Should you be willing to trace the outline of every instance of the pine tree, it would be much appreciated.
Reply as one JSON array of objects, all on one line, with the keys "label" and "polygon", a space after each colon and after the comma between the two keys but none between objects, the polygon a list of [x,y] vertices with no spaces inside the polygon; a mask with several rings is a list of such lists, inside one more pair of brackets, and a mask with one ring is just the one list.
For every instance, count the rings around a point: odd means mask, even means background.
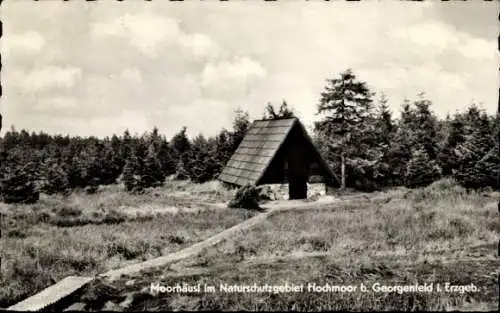
[{"label": "pine tree", "polygon": [[423,187],[428,185],[439,178],[440,174],[440,169],[436,161],[430,158],[427,151],[424,146],[420,146],[412,150],[411,158],[407,165],[405,177],[405,186],[410,188]]},{"label": "pine tree", "polygon": [[235,112],[236,115],[233,121],[233,130],[231,134],[231,154],[234,153],[246,134],[250,126],[249,113],[240,109],[237,109]]},{"label": "pine tree", "polygon": [[143,188],[154,187],[163,185],[165,178],[165,176],[161,168],[161,164],[158,159],[156,153],[154,145],[153,146],[152,142],[148,148],[148,152],[143,162],[143,168],[141,172],[141,181]]},{"label": "pine tree", "polygon": [[35,203],[39,198],[39,192],[36,185],[36,180],[37,180],[35,168],[36,164],[31,161],[22,164],[19,162],[11,163],[2,167],[3,173],[0,182],[0,195],[4,203]]},{"label": "pine tree", "polygon": [[354,141],[357,145],[368,139],[360,137],[361,129],[373,126],[373,123],[365,123],[370,119],[371,113],[371,106],[373,93],[369,90],[365,82],[360,82],[350,68],[340,74],[340,78],[328,79],[324,90],[321,94],[320,102],[318,106],[318,114],[324,114],[324,119],[316,124],[316,130],[324,134],[327,139],[329,147],[340,155],[341,180],[341,188],[346,188],[346,164],[359,147],[354,147]]},{"label": "pine tree", "polygon": [[191,148],[191,144],[187,135],[187,128],[183,127],[180,132],[173,136],[170,142],[170,144],[172,151],[172,156],[173,160],[177,160],[175,168],[175,175],[177,179],[187,179],[189,176],[188,172],[186,169],[189,163],[189,152]]},{"label": "pine tree", "polygon": [[442,169],[443,176],[448,176],[452,174],[453,170],[457,169],[459,165],[459,159],[456,150],[457,145],[465,143],[465,134],[464,123],[460,114],[455,114],[453,119],[449,118],[446,124],[446,135],[443,143],[438,155],[439,164]]},{"label": "pine tree", "polygon": [[174,156],[177,158],[181,157],[184,153],[188,152],[191,146],[189,139],[187,135],[187,128],[183,127],[180,132],[173,136],[170,142],[172,148],[174,153]]},{"label": "pine tree", "polygon": [[161,164],[162,173],[164,176],[168,176],[174,174],[175,172],[175,161],[173,157],[172,149],[169,146],[169,144],[165,138],[166,137],[162,137],[158,149],[157,155],[159,160]]},{"label": "pine tree", "polygon": [[230,137],[232,135],[226,129],[222,129],[216,137],[215,140],[215,160],[217,164],[217,173],[219,174],[232,156]]},{"label": "pine tree", "polygon": [[395,179],[391,163],[390,150],[393,143],[395,134],[397,129],[392,118],[392,114],[388,105],[388,99],[384,93],[382,93],[379,99],[376,113],[375,124],[376,143],[369,149],[373,155],[372,159],[374,163],[373,166],[373,178],[378,188],[385,186],[393,185]]},{"label": "pine tree", "polygon": [[423,146],[430,158],[433,160],[437,159],[438,149],[437,119],[431,109],[432,102],[425,98],[425,93],[421,92],[418,96],[418,100],[414,102],[415,110],[414,117],[413,132],[414,132],[412,145],[419,145]]},{"label": "pine tree", "polygon": [[376,128],[378,133],[378,137],[381,142],[386,145],[390,143],[395,129],[392,118],[392,114],[387,104],[389,100],[383,92],[380,97],[377,109],[376,116]]},{"label": "pine tree", "polygon": [[45,193],[50,195],[55,193],[68,194],[70,187],[68,176],[68,174],[63,166],[61,166],[61,160],[54,158],[56,157],[51,157],[43,162],[42,167],[42,176],[43,182],[41,190]]},{"label": "pine tree", "polygon": [[141,181],[141,177],[138,173],[140,165],[137,157],[133,154],[131,154],[126,161],[123,172],[123,182],[127,191],[135,193],[140,193],[144,191],[143,185]]},{"label": "pine tree", "polygon": [[425,149],[427,157],[431,160],[436,160],[439,149],[437,130],[437,119],[434,114],[430,109],[432,102],[426,99],[424,93],[418,93],[419,100],[415,101],[413,107],[408,99],[405,99],[402,106],[401,117],[398,122],[397,127],[391,142],[387,157],[390,160],[392,176],[392,185],[404,184],[404,178],[407,174],[407,165],[413,157],[412,152],[416,147]]},{"label": "pine tree", "polygon": [[498,188],[499,159],[498,154],[498,140],[494,139],[496,134],[493,133],[493,128],[490,124],[490,120],[485,112],[472,105],[468,109],[465,115],[465,141],[456,147],[455,152],[458,157],[458,168],[452,172],[454,177],[461,185],[467,188],[472,188],[491,187]]},{"label": "pine tree", "polygon": [[193,141],[192,148],[190,152],[188,172],[189,177],[193,182],[200,183],[211,180],[215,177],[217,173],[218,165],[216,160],[216,156],[214,152],[215,148],[215,140],[207,140],[204,136],[200,134]]}]

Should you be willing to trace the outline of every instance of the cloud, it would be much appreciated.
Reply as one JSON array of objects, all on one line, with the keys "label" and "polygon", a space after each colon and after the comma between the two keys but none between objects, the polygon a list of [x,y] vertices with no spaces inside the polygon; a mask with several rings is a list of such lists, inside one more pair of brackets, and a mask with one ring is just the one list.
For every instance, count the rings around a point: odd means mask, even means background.
[{"label": "cloud", "polygon": [[389,36],[393,36],[398,41],[410,42],[422,48],[429,47],[433,49],[441,50],[450,45],[456,45],[459,40],[451,27],[438,21],[425,21],[403,29],[401,28],[396,29],[389,33]]},{"label": "cloud", "polygon": [[127,128],[132,134],[136,133],[141,134],[152,129],[151,123],[146,116],[145,112],[133,110],[124,110],[113,116],[94,116],[83,119],[75,119],[70,116],[54,117],[48,116],[51,122],[48,128],[51,129],[64,128],[66,133],[77,135],[81,134],[83,129],[86,136],[87,135],[99,136],[117,134],[121,135]]},{"label": "cloud", "polygon": [[24,92],[37,92],[52,89],[66,89],[75,86],[77,80],[81,78],[82,74],[81,68],[71,67],[48,66],[43,68],[37,69],[27,73],[25,75],[19,83]]},{"label": "cloud", "polygon": [[128,14],[128,13],[123,16],[114,20],[106,22],[98,22],[93,25],[92,30],[92,34],[98,38],[104,38],[108,36],[115,36],[127,39],[129,44],[149,57],[156,57],[158,54],[158,47],[162,44],[177,41],[180,34],[179,23],[176,19],[165,18],[149,13]]},{"label": "cloud", "polygon": [[120,74],[120,77],[126,80],[137,83],[141,83],[143,80],[142,74],[140,70],[136,68],[124,68]]},{"label": "cloud", "polygon": [[228,97],[243,96],[251,91],[250,89],[261,79],[263,79],[267,74],[266,69],[258,62],[247,57],[238,57],[233,60],[214,63],[207,63],[200,75],[200,84],[206,95],[224,97]]},{"label": "cloud", "polygon": [[[461,109],[474,97],[492,112],[496,110],[498,81],[496,47],[495,6],[483,6],[470,15],[468,10],[476,4],[457,4],[452,22],[442,18],[445,7],[434,3],[370,2],[361,7],[342,3],[312,2],[308,5],[297,2],[285,2],[270,6],[264,3],[232,4],[221,6],[155,2],[144,4],[138,2],[108,3],[99,5],[61,4],[56,6],[49,1],[45,10],[34,12],[31,5],[9,4],[3,12],[6,27],[1,49],[12,51],[2,71],[5,94],[1,103],[8,120],[17,126],[85,134],[91,133],[105,135],[122,131],[125,124],[134,132],[157,125],[168,137],[185,125],[194,136],[199,131],[213,133],[223,127],[230,127],[234,109],[239,108],[250,111],[251,118],[261,118],[266,102],[279,103],[284,97],[306,124],[315,120],[316,105],[327,78],[332,78],[349,67],[376,92],[386,91],[396,118],[404,96],[414,99],[418,90],[424,90],[433,102],[436,113]],[[467,32],[471,25],[477,25],[475,32]]]},{"label": "cloud", "polygon": [[[154,112],[149,120],[155,125],[162,125],[162,122],[167,118],[172,122],[167,126],[174,131],[167,132],[167,136],[171,136],[185,125],[189,128],[187,129],[189,136],[194,137],[201,133],[208,135],[214,135],[225,125],[230,125],[233,117],[234,108],[229,101],[211,98],[198,98],[183,106],[170,106],[164,110]],[[190,123],[187,121],[198,121],[195,123]]]},{"label": "cloud", "polygon": [[36,104],[33,109],[36,111],[42,111],[52,113],[55,111],[61,111],[70,110],[74,109],[78,107],[77,100],[76,98],[68,96],[57,96],[59,97],[54,97],[42,99],[38,99]]},{"label": "cloud", "polygon": [[93,25],[92,30],[92,35],[97,38],[103,39],[109,36],[114,36],[126,39],[129,45],[137,49],[145,55],[154,58],[158,57],[163,48],[170,47],[176,47],[191,56],[196,60],[203,60],[217,57],[223,52],[218,44],[205,34],[199,33],[190,34],[185,32],[180,29],[180,23],[178,19],[164,17],[151,13],[141,12],[143,13],[131,14],[128,13],[123,16],[116,19],[105,22],[98,22]]},{"label": "cloud", "polygon": [[457,48],[464,57],[478,59],[492,59],[496,57],[497,53],[496,47],[495,43],[482,39],[469,37]]},{"label": "cloud", "polygon": [[487,40],[473,37],[469,34],[458,30],[451,25],[446,24],[440,21],[423,21],[404,29],[397,29],[389,32],[389,37],[398,42],[403,43],[414,50],[417,56],[432,58],[436,55],[442,53],[448,54],[454,52],[460,53],[463,58],[482,59],[493,59],[495,56],[496,48],[494,42],[488,42]]},{"label": "cloud", "polygon": [[120,134],[126,129],[132,129],[136,132],[142,133],[148,130],[151,130],[152,128],[147,118],[144,114],[144,112],[132,110],[125,110],[113,117],[99,117],[93,118],[88,120],[88,126],[92,128],[94,133],[98,134],[105,130],[107,132],[112,131],[113,133]]},{"label": "cloud", "polygon": [[197,60],[212,59],[216,58],[222,55],[223,51],[219,45],[213,40],[208,36],[204,34],[194,33],[196,34],[184,34],[180,39],[180,45]]},{"label": "cloud", "polygon": [[8,57],[13,54],[25,54],[32,55],[40,51],[45,45],[45,40],[38,32],[34,31],[27,31],[20,34],[15,34],[7,36],[3,36],[1,43],[1,50],[4,57]]}]

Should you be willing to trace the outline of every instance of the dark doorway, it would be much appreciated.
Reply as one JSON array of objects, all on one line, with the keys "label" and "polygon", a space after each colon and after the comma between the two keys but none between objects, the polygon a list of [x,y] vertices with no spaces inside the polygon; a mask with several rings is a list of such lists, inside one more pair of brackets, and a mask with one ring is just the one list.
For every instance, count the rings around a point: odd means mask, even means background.
[{"label": "dark doorway", "polygon": [[298,175],[290,178],[289,185],[289,199],[306,199],[307,197],[307,176],[302,175]]}]

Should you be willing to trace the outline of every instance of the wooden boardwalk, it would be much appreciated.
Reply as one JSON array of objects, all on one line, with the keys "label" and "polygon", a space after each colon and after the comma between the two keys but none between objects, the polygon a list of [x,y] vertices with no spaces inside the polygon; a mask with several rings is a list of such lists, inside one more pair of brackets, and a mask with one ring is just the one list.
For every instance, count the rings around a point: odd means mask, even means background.
[{"label": "wooden boardwalk", "polygon": [[[354,201],[344,200],[325,203],[309,202],[298,200],[293,200],[289,201],[282,201],[275,203],[269,203],[262,206],[265,211],[241,223],[227,229],[205,240],[195,244],[180,251],[140,263],[133,264],[125,267],[109,271],[97,276],[113,280],[118,278],[122,275],[130,275],[154,268],[161,267],[191,257],[198,255],[206,248],[215,245],[225,239],[229,238],[242,231],[250,228],[263,221],[273,214],[289,211],[302,210],[313,210],[334,209],[341,205],[352,204],[360,201]],[[76,292],[95,278],[85,277],[70,276],[51,286],[41,292],[10,307],[6,310],[19,311],[37,311],[45,308]]]},{"label": "wooden boardwalk", "polygon": [[79,290],[85,285],[95,278],[87,277],[69,276],[60,281],[37,294],[22,301],[8,308],[8,310],[17,311],[39,311],[55,303]]}]

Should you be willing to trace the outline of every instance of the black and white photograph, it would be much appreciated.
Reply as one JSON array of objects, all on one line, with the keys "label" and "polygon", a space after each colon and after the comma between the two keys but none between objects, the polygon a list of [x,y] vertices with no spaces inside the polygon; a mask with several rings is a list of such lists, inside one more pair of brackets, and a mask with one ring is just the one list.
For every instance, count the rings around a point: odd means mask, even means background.
[{"label": "black and white photograph", "polygon": [[43,311],[118,312],[178,311],[499,311],[500,274],[499,95],[499,1],[331,1],[283,0],[279,1],[139,0],[109,1],[8,0],[1,2],[0,193],[0,310],[11,312]]}]

